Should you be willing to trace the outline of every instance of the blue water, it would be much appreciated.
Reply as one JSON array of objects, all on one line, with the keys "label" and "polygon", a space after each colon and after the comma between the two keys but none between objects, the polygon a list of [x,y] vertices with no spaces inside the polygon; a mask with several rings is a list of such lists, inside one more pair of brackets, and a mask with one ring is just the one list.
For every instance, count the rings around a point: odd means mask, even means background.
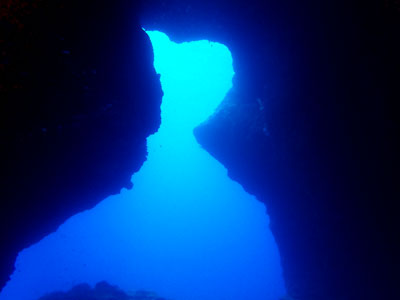
[{"label": "blue water", "polygon": [[244,300],[253,299],[276,300],[285,293],[279,255],[275,241],[270,231],[265,206],[243,190],[239,184],[228,178],[226,169],[198,145],[192,133],[194,127],[205,120],[212,114],[231,87],[233,74],[231,53],[224,45],[203,41],[178,44],[171,42],[165,34],[158,32],[148,32],[154,46],[156,71],[160,74],[164,95],[162,105],[162,123],[158,132],[148,138],[148,158],[138,173],[131,178],[135,186],[130,190],[123,189],[120,194],[111,196],[92,209],[73,216],[55,232],[19,254],[16,264],[16,271],[0,296],[0,300],[33,300],[45,293],[57,290],[66,290],[78,283],[87,282],[93,285],[98,281],[105,280],[126,290],[146,289],[176,300]]}]

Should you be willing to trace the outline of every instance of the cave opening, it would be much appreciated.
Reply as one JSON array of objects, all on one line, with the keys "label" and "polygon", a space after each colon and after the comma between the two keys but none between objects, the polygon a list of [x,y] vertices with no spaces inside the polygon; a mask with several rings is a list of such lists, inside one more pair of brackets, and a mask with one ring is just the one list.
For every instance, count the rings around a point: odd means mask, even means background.
[{"label": "cave opening", "polygon": [[285,293],[279,254],[275,241],[270,231],[265,206],[228,177],[226,169],[198,144],[193,134],[193,129],[213,113],[231,87],[234,74],[231,55],[228,48],[221,44],[204,40],[176,44],[163,33],[155,31],[148,31],[153,46],[155,58],[154,67],[159,74],[164,94],[161,109],[162,122],[158,132],[148,138],[148,158],[138,173],[132,176],[133,188],[109,197],[92,209],[73,216],[55,232],[36,244],[20,252],[16,264],[16,270],[0,295],[0,299],[36,299],[46,293],[58,290],[66,290],[79,283],[86,282],[93,285],[100,281],[105,280],[126,290],[153,290],[167,298],[191,300],[210,299],[255,299],[276,300]]}]

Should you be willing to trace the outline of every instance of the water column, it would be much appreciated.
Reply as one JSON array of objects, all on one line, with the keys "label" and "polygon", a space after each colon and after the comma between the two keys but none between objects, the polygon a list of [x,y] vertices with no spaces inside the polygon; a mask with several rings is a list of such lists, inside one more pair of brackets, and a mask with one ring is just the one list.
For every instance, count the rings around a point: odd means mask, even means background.
[{"label": "water column", "polygon": [[226,169],[199,145],[194,138],[193,129],[212,114],[231,87],[233,74],[232,58],[228,48],[221,44],[202,41],[178,44],[171,42],[167,36],[160,32],[148,32],[154,48],[156,71],[160,74],[164,95],[162,103],[162,122],[158,132],[148,138],[148,157],[141,170],[132,177],[134,187],[130,190],[123,189],[119,195],[110,196],[94,208],[72,217],[55,232],[36,244],[20,253],[12,279],[0,296],[0,300],[11,299],[32,300],[46,292],[68,289],[77,283],[86,282],[93,284],[104,279],[126,290],[148,289],[175,300],[242,300],[253,299],[276,300],[284,294],[279,254],[273,237],[269,229],[265,206],[243,190],[242,186],[228,178]]}]

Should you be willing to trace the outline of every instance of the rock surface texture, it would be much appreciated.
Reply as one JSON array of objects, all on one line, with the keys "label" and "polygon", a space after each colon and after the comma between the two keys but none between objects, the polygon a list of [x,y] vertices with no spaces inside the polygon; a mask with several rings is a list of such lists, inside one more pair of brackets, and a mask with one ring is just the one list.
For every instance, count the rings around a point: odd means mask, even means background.
[{"label": "rock surface texture", "polygon": [[310,300],[391,299],[397,296],[399,224],[397,205],[399,199],[398,152],[399,122],[396,104],[400,98],[400,29],[399,1],[249,1],[240,3],[221,1],[162,1],[147,8],[144,24],[164,31],[177,41],[205,38],[226,44],[232,52],[236,74],[233,88],[215,115],[195,130],[195,135],[202,146],[226,166],[231,177],[241,183],[245,189],[267,204],[272,229],[280,250],[288,293],[293,299]]},{"label": "rock surface texture", "polygon": [[79,212],[90,208],[109,195],[117,193],[124,187],[129,187],[131,175],[140,168],[146,156],[146,137],[157,130],[160,122],[160,105],[162,94],[160,83],[153,67],[153,55],[150,41],[137,22],[136,8],[131,1],[119,1],[107,3],[95,1],[49,1],[45,0],[29,1],[10,0],[0,2],[0,84],[1,112],[0,125],[1,178],[0,227],[0,288],[12,272],[15,258],[18,252],[53,231],[69,217]]}]

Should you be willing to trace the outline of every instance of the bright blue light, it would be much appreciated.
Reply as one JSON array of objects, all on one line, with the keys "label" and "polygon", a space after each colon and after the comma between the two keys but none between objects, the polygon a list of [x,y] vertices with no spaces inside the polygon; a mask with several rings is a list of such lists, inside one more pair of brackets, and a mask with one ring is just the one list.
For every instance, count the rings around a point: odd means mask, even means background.
[{"label": "bright blue light", "polygon": [[224,45],[210,42],[205,40],[187,43],[178,44],[171,42],[167,36],[163,33],[155,31],[149,31],[148,34],[154,46],[155,64],[156,71],[161,75],[162,88],[165,93],[165,97],[162,104],[162,118],[163,122],[170,122],[191,130],[195,126],[199,124],[212,114],[224,97],[226,93],[232,86],[232,78],[234,73],[232,65],[232,58],[230,52]]},{"label": "bright blue light", "polygon": [[230,88],[233,74],[231,53],[221,44],[202,41],[179,44],[171,42],[165,34],[158,32],[148,32],[155,50],[155,68],[160,73],[164,96],[162,104],[162,123],[158,132],[148,138],[148,158],[139,172],[132,177],[134,185],[133,190],[122,190],[121,194],[109,197],[92,210],[74,216],[61,226],[57,232],[48,236],[39,243],[20,253],[12,279],[0,296],[0,300],[13,299],[30,300],[46,292],[61,289],[67,289],[80,282],[94,283],[105,280],[126,290],[149,289],[174,300],[233,300],[254,299],[277,300],[284,292],[279,255],[274,239],[268,228],[268,217],[265,213],[265,207],[252,196],[246,193],[239,184],[229,179],[225,168],[198,145],[192,133],[193,128],[212,114]]}]

